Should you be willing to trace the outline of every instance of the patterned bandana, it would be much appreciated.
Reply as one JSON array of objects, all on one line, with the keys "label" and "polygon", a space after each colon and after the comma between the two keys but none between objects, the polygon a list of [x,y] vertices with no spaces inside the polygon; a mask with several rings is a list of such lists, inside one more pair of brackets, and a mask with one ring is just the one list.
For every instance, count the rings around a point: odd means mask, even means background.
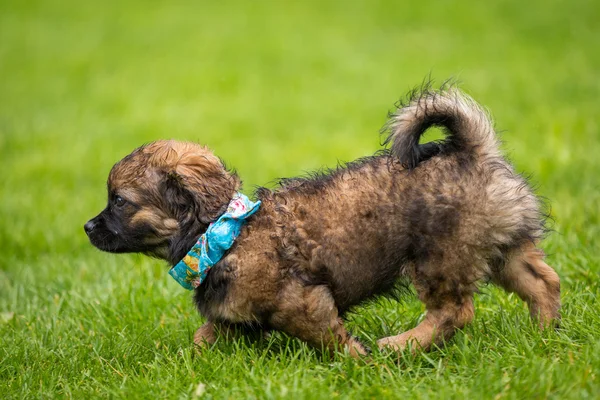
[{"label": "patterned bandana", "polygon": [[211,267],[215,265],[232,245],[234,241],[240,233],[241,227],[247,218],[253,214],[260,208],[261,201],[253,202],[239,192],[234,195],[228,206],[227,211],[214,222],[210,224],[207,230],[182,260],[169,270],[169,274],[184,288],[190,290],[199,286],[204,280]]}]

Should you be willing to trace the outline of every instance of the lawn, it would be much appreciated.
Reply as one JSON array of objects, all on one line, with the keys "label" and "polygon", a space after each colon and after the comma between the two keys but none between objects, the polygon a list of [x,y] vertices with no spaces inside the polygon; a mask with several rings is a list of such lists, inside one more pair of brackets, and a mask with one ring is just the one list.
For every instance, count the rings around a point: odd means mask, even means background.
[{"label": "lawn", "polygon": [[[598,398],[600,394],[600,132],[600,3],[592,0],[558,1],[553,0],[456,2],[340,1],[44,1],[2,0],[0,12],[0,398],[288,398],[292,399],[373,398]],[[191,344],[193,332],[203,321],[192,306],[190,295],[168,276],[165,263],[135,255],[102,254],[88,243],[82,225],[105,206],[105,179],[113,163],[140,144],[164,137],[204,142],[240,174],[249,195],[257,185],[272,186],[275,178],[295,175],[375,152],[379,147],[379,130],[395,100],[430,75],[438,80],[457,77],[465,90],[491,110],[504,142],[503,149],[519,170],[528,173],[552,208],[553,230],[542,246],[562,280],[562,328],[540,333],[530,321],[523,302],[489,285],[476,297],[476,320],[437,351],[397,357],[375,352],[371,364],[340,354],[329,360],[297,340],[278,333],[257,343],[249,340],[223,341],[197,355]],[[371,346],[380,337],[411,328],[423,317],[424,307],[410,295],[399,302],[384,299],[357,309],[347,323],[354,333]]]}]

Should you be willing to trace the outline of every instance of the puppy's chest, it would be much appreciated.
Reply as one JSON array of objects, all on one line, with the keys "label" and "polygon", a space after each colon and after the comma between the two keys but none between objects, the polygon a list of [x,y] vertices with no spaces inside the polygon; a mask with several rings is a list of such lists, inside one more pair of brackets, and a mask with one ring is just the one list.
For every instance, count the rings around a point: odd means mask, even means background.
[{"label": "puppy's chest", "polygon": [[273,273],[273,259],[270,263],[266,260],[273,257],[268,257],[263,251],[261,257],[243,252],[236,249],[221,260],[209,273],[205,282],[196,290],[194,298],[199,311],[202,315],[211,320],[224,321],[233,323],[252,322],[263,322],[267,315],[277,291],[276,274]]}]

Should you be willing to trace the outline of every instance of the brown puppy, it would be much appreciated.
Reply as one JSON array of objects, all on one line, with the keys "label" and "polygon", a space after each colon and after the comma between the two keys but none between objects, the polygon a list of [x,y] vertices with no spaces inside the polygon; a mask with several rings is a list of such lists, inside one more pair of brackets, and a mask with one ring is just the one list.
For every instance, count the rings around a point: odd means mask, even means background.
[{"label": "brown puppy", "polygon": [[[262,205],[243,227],[240,236],[195,292],[195,302],[207,322],[197,331],[194,340],[198,345],[215,342],[216,332],[226,332],[232,324],[254,324],[262,328],[281,330],[319,347],[336,348],[343,345],[354,355],[366,353],[364,347],[347,333],[340,317],[351,307],[377,295],[389,293],[401,277],[410,278],[427,310],[426,318],[414,329],[379,341],[379,345],[403,350],[410,342],[425,349],[450,337],[474,317],[473,296],[479,282],[492,281],[528,302],[531,314],[544,327],[559,316],[560,296],[559,277],[543,260],[543,252],[536,247],[545,230],[539,202],[524,180],[500,154],[493,126],[487,114],[472,100],[453,88],[439,91],[425,90],[415,94],[391,116],[388,126],[391,149],[310,178],[285,179],[275,191],[261,188],[255,193]],[[107,208],[84,226],[92,243],[102,250],[113,252],[142,252],[166,260],[173,265],[182,259],[211,223],[224,213],[233,194],[240,189],[240,179],[206,148],[190,142],[158,141],[139,148],[114,166],[108,180],[109,200]],[[432,125],[445,127],[447,134],[446,141],[419,145],[419,137]]]}]

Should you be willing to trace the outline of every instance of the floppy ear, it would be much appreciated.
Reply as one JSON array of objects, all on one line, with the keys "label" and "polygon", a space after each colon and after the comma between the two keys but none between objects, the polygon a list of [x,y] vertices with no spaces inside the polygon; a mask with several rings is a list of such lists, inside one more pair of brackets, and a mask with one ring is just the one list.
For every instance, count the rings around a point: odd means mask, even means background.
[{"label": "floppy ear", "polygon": [[191,212],[202,222],[207,224],[217,219],[224,211],[239,185],[239,181],[237,177],[229,172],[220,160],[204,147],[189,143],[176,143],[179,147],[171,148],[166,155],[167,160],[164,181],[164,194],[172,211],[180,215]]},{"label": "floppy ear", "polygon": [[209,154],[188,153],[183,154],[177,166],[175,171],[183,183],[186,190],[191,194],[196,206],[196,211],[202,222],[208,223],[217,219],[226,209],[237,188],[235,180],[216,156]]},{"label": "floppy ear", "polygon": [[161,185],[161,192],[172,215],[180,216],[193,211],[193,196],[185,190],[184,184],[180,176],[175,171],[169,171],[164,174],[164,178]]}]

